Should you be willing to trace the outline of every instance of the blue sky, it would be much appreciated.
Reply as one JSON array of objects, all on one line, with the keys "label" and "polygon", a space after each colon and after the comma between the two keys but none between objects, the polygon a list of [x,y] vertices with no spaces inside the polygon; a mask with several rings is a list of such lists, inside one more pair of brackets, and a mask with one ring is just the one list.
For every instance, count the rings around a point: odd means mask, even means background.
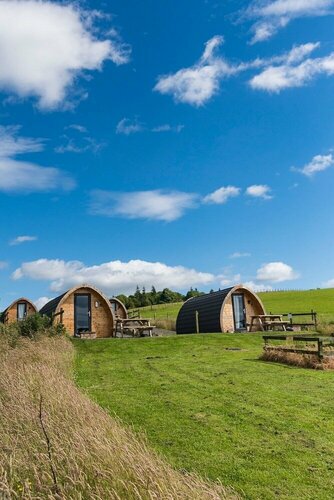
[{"label": "blue sky", "polygon": [[334,121],[333,116],[334,50],[334,0],[305,0],[224,1],[196,0],[179,2],[161,1],[66,2],[3,0],[0,4],[0,201],[1,205],[0,310],[18,296],[28,296],[39,304],[78,283],[91,282],[109,294],[130,293],[138,286],[187,290],[191,285],[207,291],[242,281],[257,289],[334,287],[333,240]]}]

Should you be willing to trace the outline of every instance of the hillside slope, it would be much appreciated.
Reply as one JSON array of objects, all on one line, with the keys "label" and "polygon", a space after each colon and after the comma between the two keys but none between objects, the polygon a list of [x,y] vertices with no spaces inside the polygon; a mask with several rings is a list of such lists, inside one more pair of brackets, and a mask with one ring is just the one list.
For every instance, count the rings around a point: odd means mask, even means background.
[{"label": "hillside slope", "polygon": [[[297,291],[285,291],[263,292],[258,294],[263,302],[267,312],[278,313],[293,313],[310,312],[312,309],[318,313],[319,321],[324,322],[334,321],[334,289],[313,289],[315,290]],[[143,318],[162,319],[176,319],[178,313],[183,303],[173,303],[171,304],[164,304],[144,307],[140,309],[140,313]]]}]

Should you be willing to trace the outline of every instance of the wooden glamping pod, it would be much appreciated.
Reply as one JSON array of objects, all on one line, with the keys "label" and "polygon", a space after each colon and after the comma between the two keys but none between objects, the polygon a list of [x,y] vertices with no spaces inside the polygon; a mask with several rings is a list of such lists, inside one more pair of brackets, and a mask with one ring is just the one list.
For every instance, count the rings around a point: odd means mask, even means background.
[{"label": "wooden glamping pod", "polygon": [[120,300],[115,297],[113,297],[109,299],[111,306],[111,308],[115,317],[123,319],[126,319],[128,316],[127,310],[125,306]]},{"label": "wooden glamping pod", "polygon": [[179,312],[176,323],[176,330],[178,334],[202,333],[225,332],[246,332],[250,321],[250,316],[255,315],[265,314],[265,310],[261,301],[257,295],[249,289],[242,285],[239,285],[226,289],[197,297],[191,298],[184,303]]},{"label": "wooden glamping pod", "polygon": [[37,313],[37,309],[35,305],[29,300],[25,298],[21,298],[16,300],[11,304],[5,310],[2,314],[2,322],[6,324],[13,323],[17,321],[21,321],[25,319],[29,316]]},{"label": "wooden glamping pod", "polygon": [[46,315],[53,318],[54,322],[58,322],[62,323],[70,335],[91,338],[95,338],[112,337],[114,326],[114,317],[109,300],[105,295],[93,286],[84,284],[73,288],[49,302],[39,311],[41,315]]}]

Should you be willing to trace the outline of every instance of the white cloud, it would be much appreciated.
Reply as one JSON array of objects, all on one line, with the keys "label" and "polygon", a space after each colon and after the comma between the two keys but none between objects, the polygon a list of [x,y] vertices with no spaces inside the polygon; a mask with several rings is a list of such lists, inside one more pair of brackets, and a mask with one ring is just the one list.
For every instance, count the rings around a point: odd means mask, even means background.
[{"label": "white cloud", "polygon": [[229,257],[230,259],[234,259],[241,258],[250,257],[251,255],[250,253],[246,252],[236,252],[232,253]]},{"label": "white cloud", "polygon": [[47,303],[51,300],[53,299],[45,296],[42,296],[35,300],[34,303],[38,311]]},{"label": "white cloud", "polygon": [[257,280],[262,281],[280,282],[297,279],[299,276],[299,274],[293,270],[291,266],[279,261],[277,262],[272,262],[262,265],[257,271],[257,277],[256,275]]},{"label": "white cloud", "polygon": [[154,132],[158,133],[161,132],[174,132],[179,133],[183,130],[184,126],[184,125],[181,124],[173,126],[174,125],[167,124],[163,124],[165,125],[160,125],[152,128],[151,131]]},{"label": "white cloud", "polygon": [[251,185],[253,186],[249,186],[246,190],[246,193],[248,196],[260,198],[268,200],[272,198],[271,192],[271,188],[269,186],[265,185]]},{"label": "white cloud", "polygon": [[143,123],[139,122],[138,119],[131,120],[127,118],[122,118],[124,119],[120,120],[116,127],[116,133],[118,134],[129,135],[141,132],[148,131],[157,133],[166,132],[173,132],[178,133],[182,131],[185,126],[181,124],[177,125],[166,124],[155,126],[151,128],[147,126]]},{"label": "white cloud", "polygon": [[237,273],[239,274],[236,274],[228,276],[220,276],[220,285],[225,287],[234,286],[237,284],[239,284],[241,281],[241,274]]},{"label": "white cloud", "polygon": [[154,90],[164,94],[171,94],[177,102],[187,103],[196,106],[200,106],[204,104],[214,95],[218,92],[221,79],[225,77],[229,77],[239,71],[236,67],[232,66],[221,57],[215,56],[215,51],[223,42],[223,37],[219,36],[215,36],[206,43],[204,52],[199,61],[194,65],[188,68],[184,68],[173,74],[160,76]]},{"label": "white cloud", "polygon": [[32,163],[0,158],[0,191],[9,192],[23,192],[27,193],[48,191],[60,189],[63,190],[70,190],[74,188],[75,184],[74,180],[70,178],[67,174],[56,168],[50,167],[41,167]]},{"label": "white cloud", "polygon": [[99,143],[94,139],[88,136],[84,137],[79,141],[69,137],[65,136],[64,138],[64,143],[56,147],[55,147],[54,151],[59,154],[70,153],[83,153],[89,151],[95,154],[99,152],[105,145],[104,143]]},{"label": "white cloud", "polygon": [[[323,74],[329,76],[334,75],[334,51],[326,56],[318,58],[308,58],[300,62],[307,52],[301,52],[297,58],[287,59],[283,64],[275,66],[271,65],[252,78],[249,83],[252,88],[258,90],[263,90],[268,92],[277,93],[285,89],[305,86],[317,76]],[[320,44],[314,44],[316,49]]]},{"label": "white cloud", "polygon": [[116,133],[119,134],[128,135],[140,132],[144,130],[144,126],[136,120],[132,121],[130,119],[124,118],[120,120],[116,127]]},{"label": "white cloud", "polygon": [[289,51],[277,56],[268,57],[263,59],[259,58],[250,61],[235,63],[231,63],[221,57],[215,56],[215,50],[222,44],[223,40],[221,36],[216,36],[207,42],[205,50],[200,60],[193,66],[179,70],[174,74],[160,76],[154,90],[158,91],[163,94],[171,94],[176,102],[183,102],[195,106],[201,106],[211,99],[219,90],[220,82],[225,78],[235,76],[243,72],[262,69],[260,73],[252,77],[249,83],[253,89],[277,92],[285,88],[303,86],[318,73],[334,74],[334,53],[322,58],[314,59],[306,57],[321,46],[319,42],[302,44],[294,47]]},{"label": "white cloud", "polygon": [[239,196],[241,190],[237,187],[232,186],[228,186],[226,187],[222,187],[204,197],[203,199],[204,203],[219,204],[224,204],[231,198]]},{"label": "white cloud", "polygon": [[318,155],[314,156],[312,160],[302,168],[296,168],[294,166],[291,170],[299,172],[303,174],[308,177],[312,177],[316,173],[323,171],[329,168],[334,165],[334,159],[332,154],[327,155]]},{"label": "white cloud", "polygon": [[9,192],[35,192],[57,190],[55,189],[70,190],[75,186],[74,180],[66,173],[54,167],[42,167],[30,162],[19,161],[13,158],[17,155],[21,154],[38,152],[43,150],[44,144],[42,139],[23,138],[17,136],[20,127],[0,127],[0,191]]},{"label": "white cloud", "polygon": [[260,283],[255,282],[251,280],[252,281],[244,282],[243,285],[248,288],[249,288],[255,292],[259,292],[272,291],[273,289],[273,287],[271,285]]},{"label": "white cloud", "polygon": [[19,245],[23,243],[28,242],[36,241],[38,238],[35,236],[23,235],[25,236],[19,236],[11,240],[9,243],[12,246]]},{"label": "white cloud", "polygon": [[285,27],[291,21],[297,18],[310,16],[315,17],[322,16],[333,13],[334,0],[254,0],[246,11],[246,17],[258,19],[252,27],[253,35],[252,43],[260,42],[268,39],[278,32],[280,29]]},{"label": "white cloud", "polygon": [[77,124],[72,124],[64,128],[67,129],[71,129],[76,131],[80,133],[86,133],[88,132],[87,128],[81,125]]},{"label": "white cloud", "polygon": [[85,11],[80,8],[78,3],[63,4],[47,0],[1,0],[0,5],[0,88],[21,98],[36,97],[40,108],[49,109],[59,107],[67,98],[69,93],[83,72],[88,71],[101,70],[104,61],[111,60],[116,64],[122,64],[127,62],[129,57],[129,48],[121,43],[114,35],[114,30],[107,39],[103,39],[93,25],[95,20],[102,14],[97,11]]},{"label": "white cloud", "polygon": [[198,198],[195,194],[173,191],[154,190],[150,191],[126,192],[121,193],[97,190],[91,192],[90,212],[95,215],[102,215],[111,217],[116,216],[126,217],[131,219],[140,218],[166,221],[169,222],[180,218],[186,210],[194,207]]},{"label": "white cloud", "polygon": [[49,281],[51,290],[55,292],[61,292],[73,286],[83,283],[92,283],[108,294],[133,293],[137,285],[148,288],[153,285],[158,289],[168,288],[181,289],[197,285],[206,285],[215,281],[217,277],[210,273],[201,272],[181,266],[169,266],[163,263],[138,260],[131,260],[127,262],[113,261],[98,265],[86,266],[81,262],[71,261],[41,259],[24,263],[13,273],[12,278],[16,280],[24,278]]},{"label": "white cloud", "polygon": [[331,279],[323,283],[322,286],[325,288],[334,288],[334,278],[332,279]]},{"label": "white cloud", "polygon": [[17,126],[9,126],[5,127],[0,125],[0,158],[6,158],[22,154],[28,153],[39,152],[44,149],[44,140],[39,138],[38,139],[19,137],[17,135],[21,127]]}]

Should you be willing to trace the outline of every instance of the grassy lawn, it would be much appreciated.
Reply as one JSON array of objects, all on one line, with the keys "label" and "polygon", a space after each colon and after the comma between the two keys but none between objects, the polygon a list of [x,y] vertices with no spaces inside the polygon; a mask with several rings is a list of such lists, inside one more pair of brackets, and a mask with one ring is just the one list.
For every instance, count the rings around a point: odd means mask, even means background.
[{"label": "grassy lawn", "polygon": [[111,339],[95,341],[74,340],[77,351],[76,368],[77,383],[94,399],[111,413],[115,414],[138,431],[146,433],[150,444],[168,459],[176,468],[197,472],[212,479],[220,479],[224,485],[231,485],[250,499],[288,498],[293,499],[333,499],[334,477],[334,382],[333,373],[308,370],[258,361],[262,343],[260,335],[207,334],[159,338],[137,339]]},{"label": "grassy lawn", "polygon": [[[291,313],[310,312],[312,309],[318,313],[318,320],[327,322],[334,321],[334,289],[320,289],[316,290],[297,291],[275,292],[267,292],[258,294],[263,302],[267,312],[278,313]],[[144,318],[163,318],[176,319],[178,313],[183,303],[172,303],[145,307],[140,309],[141,316]]]},{"label": "grassy lawn", "polygon": [[268,312],[279,313],[287,313],[291,312],[295,313],[302,312],[308,312],[312,309],[318,313],[319,321],[334,321],[334,289],[317,289],[315,290],[296,291],[276,292],[267,292],[259,294]]}]

